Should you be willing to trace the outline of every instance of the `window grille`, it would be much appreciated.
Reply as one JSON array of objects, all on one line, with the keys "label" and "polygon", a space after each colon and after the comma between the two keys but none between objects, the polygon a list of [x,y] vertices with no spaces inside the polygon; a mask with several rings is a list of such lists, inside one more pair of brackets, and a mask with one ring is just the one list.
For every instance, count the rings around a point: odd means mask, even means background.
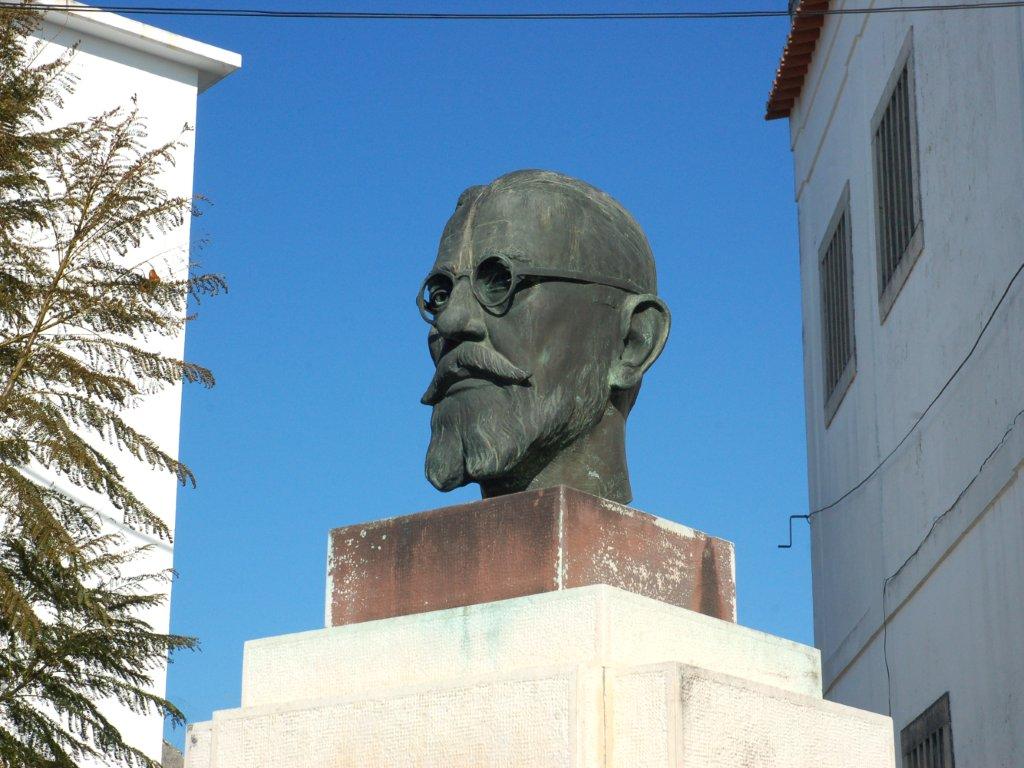
[{"label": "window grille", "polygon": [[954,762],[949,700],[948,692],[901,731],[902,768],[955,768]]},{"label": "window grille", "polygon": [[875,187],[879,290],[881,317],[885,318],[921,250],[922,240],[918,175],[917,136],[912,59],[909,36],[896,69],[874,120],[873,148]]},{"label": "window grille", "polygon": [[831,221],[819,253],[824,378],[826,406],[826,425],[830,422],[854,375],[855,369],[855,339],[854,332],[852,254],[849,209],[849,192],[846,188]]}]

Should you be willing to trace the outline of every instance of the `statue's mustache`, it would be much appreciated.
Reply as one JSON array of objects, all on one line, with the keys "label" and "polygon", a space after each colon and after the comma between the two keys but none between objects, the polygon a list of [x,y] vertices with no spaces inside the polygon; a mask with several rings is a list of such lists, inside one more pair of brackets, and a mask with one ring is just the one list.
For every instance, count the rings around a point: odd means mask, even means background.
[{"label": "statue's mustache", "polygon": [[531,377],[530,372],[516,366],[499,353],[492,349],[479,343],[463,342],[446,354],[438,361],[433,379],[421,399],[422,404],[435,405],[443,398],[448,388],[457,381],[476,377],[488,379],[500,384],[525,384]]}]

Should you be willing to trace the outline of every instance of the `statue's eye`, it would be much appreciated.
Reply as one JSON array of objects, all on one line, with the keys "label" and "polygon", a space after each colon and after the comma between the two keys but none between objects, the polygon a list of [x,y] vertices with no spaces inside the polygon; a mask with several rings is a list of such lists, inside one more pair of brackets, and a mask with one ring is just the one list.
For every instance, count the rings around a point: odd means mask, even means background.
[{"label": "statue's eye", "polygon": [[474,280],[476,292],[482,303],[488,306],[494,306],[502,303],[507,299],[512,289],[513,277],[511,269],[506,261],[499,257],[490,257],[481,262],[476,269]]},{"label": "statue's eye", "polygon": [[448,300],[449,294],[448,290],[441,288],[433,290],[430,294],[428,305],[436,310],[444,306]]},{"label": "statue's eye", "polygon": [[422,297],[424,307],[431,313],[436,314],[443,310],[450,298],[452,287],[451,279],[447,276],[442,274],[435,274],[428,278],[424,284]]}]

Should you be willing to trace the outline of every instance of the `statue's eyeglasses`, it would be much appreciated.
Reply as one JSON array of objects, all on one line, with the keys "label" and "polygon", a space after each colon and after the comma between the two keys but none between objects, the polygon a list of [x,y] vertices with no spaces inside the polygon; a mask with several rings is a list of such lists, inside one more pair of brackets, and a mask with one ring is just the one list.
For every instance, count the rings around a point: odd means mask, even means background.
[{"label": "statue's eyeglasses", "polygon": [[449,270],[441,269],[431,272],[424,281],[417,297],[417,303],[420,313],[427,322],[433,324],[449,303],[457,278],[464,276],[469,277],[473,294],[481,306],[490,313],[498,315],[508,310],[513,296],[518,289],[528,282],[549,281],[562,281],[601,285],[617,288],[634,294],[639,293],[636,287],[627,282],[583,273],[538,267],[522,268],[502,255],[492,255],[480,261],[471,272],[457,274]]}]

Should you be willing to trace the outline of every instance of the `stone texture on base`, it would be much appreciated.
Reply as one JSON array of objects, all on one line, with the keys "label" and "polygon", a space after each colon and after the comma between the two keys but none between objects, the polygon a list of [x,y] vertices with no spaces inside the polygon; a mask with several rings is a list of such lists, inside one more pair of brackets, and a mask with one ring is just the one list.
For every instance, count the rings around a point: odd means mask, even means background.
[{"label": "stone texture on base", "polygon": [[606,674],[606,756],[602,768],[866,768],[894,768],[895,760],[891,718],[816,698],[795,694],[727,675],[680,664],[670,663],[643,667],[609,670]]},{"label": "stone texture on base", "polygon": [[432,684],[459,678],[494,674],[525,667],[566,665],[627,666],[673,660],[731,674],[786,690],[813,696],[821,696],[820,659],[816,649],[601,584],[466,607],[248,641],[243,656],[242,707],[259,706],[310,698],[357,695],[399,686]]},{"label": "stone texture on base", "polygon": [[678,663],[665,663],[651,666],[618,668],[584,666],[534,669],[516,674],[450,681],[446,685],[402,687],[357,697],[335,697],[217,712],[211,728],[191,731],[187,768],[526,768],[894,768],[892,728],[889,718]]},{"label": "stone texture on base", "polygon": [[[187,741],[186,768],[732,768],[894,768],[891,720],[822,700],[816,650],[602,585],[419,616],[409,616],[261,641],[247,644],[245,707],[216,713],[212,722],[191,727]],[[529,640],[547,625],[551,642]],[[438,659],[431,665],[424,656],[432,644]],[[381,671],[396,666],[403,671],[393,674]],[[569,639],[585,630],[590,638]]]},{"label": "stone texture on base", "polygon": [[193,762],[190,754],[188,768],[429,768],[584,766],[601,765],[600,694],[602,678],[599,670],[564,669],[540,669],[489,678],[454,680],[443,686],[409,686],[356,697],[337,697],[219,712],[214,717],[208,764]]},{"label": "stone texture on base", "polygon": [[516,494],[333,530],[329,542],[326,624],[332,626],[470,605],[595,584],[605,584],[733,622],[736,618],[733,545],[669,521],[570,488],[558,487]]}]

